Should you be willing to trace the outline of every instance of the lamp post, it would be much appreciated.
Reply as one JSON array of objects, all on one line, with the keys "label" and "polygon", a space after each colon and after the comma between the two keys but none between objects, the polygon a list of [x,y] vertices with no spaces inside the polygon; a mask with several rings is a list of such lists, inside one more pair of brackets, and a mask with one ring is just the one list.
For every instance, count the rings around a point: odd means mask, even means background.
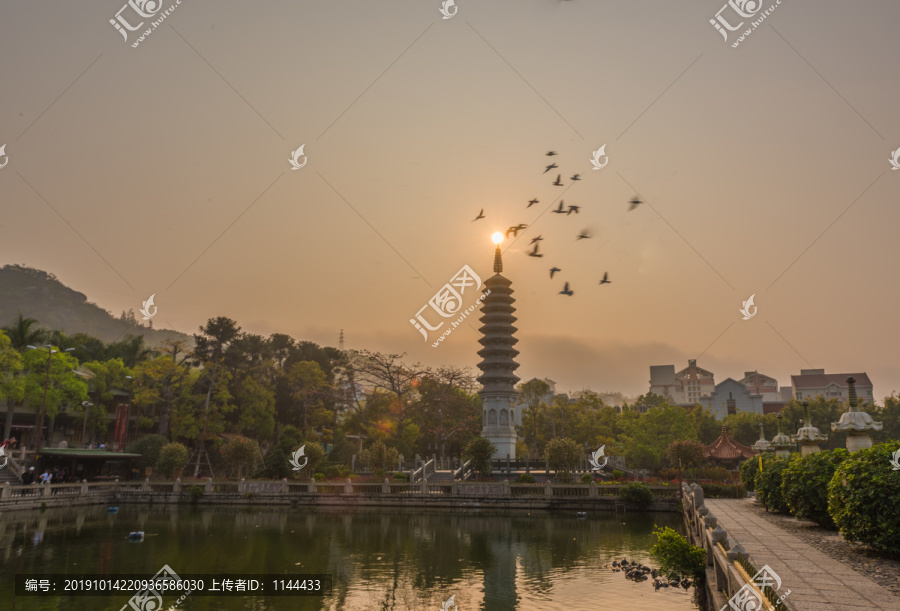
[{"label": "lamp post", "polygon": [[85,437],[86,433],[86,425],[88,416],[89,408],[94,405],[89,401],[83,401],[82,405],[84,413],[83,423],[83,427],[81,439],[81,443],[84,444]]},{"label": "lamp post", "polygon": [[[37,437],[36,452],[40,451],[42,439],[42,431],[46,400],[49,384],[49,379],[52,355],[58,351],[52,348],[51,343],[43,346],[48,349],[48,354],[46,374],[45,385],[42,401],[38,426]],[[27,348],[35,350],[39,348],[29,345],[28,344]],[[74,351],[74,348],[65,349],[65,352],[70,352]]]}]

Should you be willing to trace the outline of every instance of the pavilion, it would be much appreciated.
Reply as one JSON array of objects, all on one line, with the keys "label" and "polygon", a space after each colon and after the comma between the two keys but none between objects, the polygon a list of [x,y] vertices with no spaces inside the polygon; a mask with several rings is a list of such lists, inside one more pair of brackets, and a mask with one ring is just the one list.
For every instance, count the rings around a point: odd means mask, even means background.
[{"label": "pavilion", "polygon": [[740,463],[749,458],[756,456],[759,453],[753,449],[734,440],[728,433],[726,428],[723,424],[720,437],[711,444],[707,446],[705,453],[706,458],[710,459],[716,463],[732,470],[737,468]]}]

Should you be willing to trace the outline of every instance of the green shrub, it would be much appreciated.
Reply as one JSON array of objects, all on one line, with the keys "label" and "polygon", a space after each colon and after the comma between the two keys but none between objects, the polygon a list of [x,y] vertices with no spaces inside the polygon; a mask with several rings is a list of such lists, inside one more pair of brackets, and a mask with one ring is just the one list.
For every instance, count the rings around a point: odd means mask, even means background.
[{"label": "green shrub", "polygon": [[614,469],[611,473],[612,477],[615,479],[620,479],[624,477],[624,472],[620,470],[616,469]]},{"label": "green shrub", "polygon": [[197,503],[203,495],[204,491],[203,487],[196,485],[192,485],[189,490],[190,498],[192,503]]},{"label": "green shrub", "polygon": [[393,470],[394,466],[398,464],[399,458],[399,452],[394,448],[387,447],[381,440],[374,442],[365,450],[360,453],[360,457],[363,464],[366,464],[373,474],[379,478],[384,478],[387,472]]},{"label": "green shrub", "polygon": [[585,484],[588,484],[593,481],[593,476],[589,473],[584,473],[581,478],[581,482]]},{"label": "green shrub", "polygon": [[184,468],[189,459],[188,449],[182,444],[175,442],[164,445],[160,450],[157,465],[157,470],[163,477],[170,478],[178,471]]},{"label": "green shrub", "polygon": [[220,455],[228,466],[231,473],[236,473],[238,479],[241,479],[245,468],[249,469],[260,463],[262,458],[258,443],[254,440],[244,436],[239,435],[226,441],[221,447],[219,451]]},{"label": "green shrub", "polygon": [[491,474],[491,466],[490,462],[497,449],[489,440],[483,437],[475,437],[465,446],[464,453],[466,460],[471,461],[471,468],[483,477],[489,477]]},{"label": "green shrub", "polygon": [[764,463],[762,473],[757,476],[756,481],[757,496],[767,510],[782,513],[788,513],[789,509],[784,500],[781,487],[783,471],[789,466],[791,459],[784,457],[774,457]]},{"label": "green shrub", "polygon": [[717,467],[700,467],[683,471],[685,479],[698,480],[731,481],[731,473],[727,468],[715,466]]},{"label": "green shrub", "polygon": [[144,436],[136,440],[127,446],[126,452],[140,454],[141,458],[136,460],[140,468],[156,468],[160,452],[163,446],[169,442],[164,435],[153,434]]},{"label": "green shrub", "polygon": [[313,479],[316,481],[324,481],[326,476],[322,473],[318,473],[318,472],[313,474]]},{"label": "green shrub", "polygon": [[[755,456],[743,462],[740,467],[740,475],[741,481],[746,489],[750,491],[756,490],[756,479],[759,473],[759,457]],[[762,455],[763,466],[775,456],[767,452]]]},{"label": "green shrub", "polygon": [[822,451],[794,460],[782,474],[781,490],[786,504],[792,515],[799,519],[811,520],[826,528],[837,529],[828,511],[828,487],[839,464],[851,456],[846,449],[839,448],[831,451]]},{"label": "green shrub", "polygon": [[650,548],[650,554],[657,562],[662,573],[670,578],[681,579],[689,576],[696,584],[704,579],[707,560],[707,552],[703,549],[692,545],[676,531],[670,528],[656,526],[653,532],[658,541]]},{"label": "green shrub", "polygon": [[890,441],[854,453],[837,467],[828,489],[828,507],[830,515],[843,536],[852,543],[858,541],[880,551],[900,556],[900,473],[893,471],[891,464],[892,453],[900,448],[900,441]]},{"label": "green shrub", "polygon": [[411,476],[407,473],[395,473],[392,475],[392,479],[399,482],[409,482]]},{"label": "green shrub", "polygon": [[654,501],[654,496],[651,490],[644,484],[637,482],[634,482],[623,485],[619,491],[619,498],[626,503],[631,503],[637,505],[648,505]]},{"label": "green shrub", "polygon": [[522,484],[532,484],[536,483],[535,477],[530,474],[526,473],[525,474],[521,474],[516,478],[515,483]]},{"label": "green shrub", "polygon": [[324,467],[323,472],[326,478],[329,479],[339,478],[341,476],[340,469],[336,466]]},{"label": "green shrub", "polygon": [[705,498],[746,498],[746,488],[741,484],[720,484],[704,483],[702,485],[703,493]]}]

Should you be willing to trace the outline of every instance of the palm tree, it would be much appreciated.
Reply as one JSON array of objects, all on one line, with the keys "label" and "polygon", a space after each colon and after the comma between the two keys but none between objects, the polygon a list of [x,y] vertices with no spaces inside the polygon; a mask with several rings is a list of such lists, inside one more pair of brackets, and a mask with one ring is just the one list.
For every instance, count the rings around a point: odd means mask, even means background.
[{"label": "palm tree", "polygon": [[11,341],[13,347],[20,352],[24,350],[30,345],[36,346],[48,339],[49,333],[46,329],[31,328],[39,322],[35,319],[29,318],[24,318],[20,312],[18,318],[13,324],[3,329],[7,334]]},{"label": "palm tree", "polygon": [[156,351],[145,345],[143,335],[136,336],[129,334],[121,340],[108,345],[109,354],[109,358],[121,358],[125,365],[130,368],[135,367],[138,363],[156,355]]}]

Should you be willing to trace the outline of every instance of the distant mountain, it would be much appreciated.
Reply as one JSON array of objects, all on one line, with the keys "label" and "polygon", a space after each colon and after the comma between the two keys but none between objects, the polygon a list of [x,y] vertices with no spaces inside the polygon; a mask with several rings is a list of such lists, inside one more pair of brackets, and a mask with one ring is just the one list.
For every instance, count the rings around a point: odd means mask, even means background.
[{"label": "distant mountain", "polygon": [[87,296],[62,284],[53,274],[20,265],[7,265],[0,268],[0,327],[10,326],[20,313],[26,318],[36,319],[41,327],[53,330],[61,330],[70,335],[81,332],[98,338],[108,343],[122,338],[126,334],[143,335],[148,346],[157,347],[166,339],[184,340],[193,345],[193,337],[177,331],[153,329],[138,322],[131,310],[118,318],[92,302],[87,302]]}]

